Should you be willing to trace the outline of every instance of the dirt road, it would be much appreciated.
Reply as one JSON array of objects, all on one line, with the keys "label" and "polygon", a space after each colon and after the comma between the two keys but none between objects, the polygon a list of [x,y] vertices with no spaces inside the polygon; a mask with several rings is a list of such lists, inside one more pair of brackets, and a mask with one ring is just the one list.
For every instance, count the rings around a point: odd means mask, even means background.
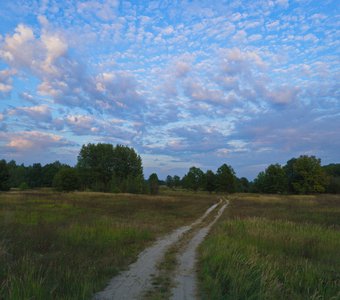
[{"label": "dirt road", "polygon": [[196,254],[196,249],[203,240],[211,227],[217,220],[225,208],[227,204],[221,202],[213,205],[198,219],[190,225],[179,228],[170,234],[157,240],[154,245],[141,252],[136,262],[130,265],[128,270],[113,278],[107,287],[101,292],[97,293],[94,297],[95,300],[110,300],[115,299],[119,300],[128,299],[142,299],[146,291],[152,289],[152,276],[157,275],[157,266],[163,258],[165,253],[169,247],[179,242],[184,233],[193,230],[197,227],[219,206],[221,207],[213,220],[207,225],[196,232],[186,248],[178,254],[178,259],[179,263],[174,284],[179,283],[173,290],[173,299],[194,299],[196,284],[195,270]]},{"label": "dirt road", "polygon": [[220,217],[227,206],[229,202],[225,202],[220,208],[218,212],[211,222],[207,225],[196,232],[187,245],[184,250],[179,253],[177,258],[179,263],[179,265],[176,271],[176,276],[174,280],[175,286],[172,290],[172,295],[171,299],[176,300],[186,300],[197,299],[197,290],[196,259],[197,261],[196,253],[198,246],[201,244],[211,228]]}]

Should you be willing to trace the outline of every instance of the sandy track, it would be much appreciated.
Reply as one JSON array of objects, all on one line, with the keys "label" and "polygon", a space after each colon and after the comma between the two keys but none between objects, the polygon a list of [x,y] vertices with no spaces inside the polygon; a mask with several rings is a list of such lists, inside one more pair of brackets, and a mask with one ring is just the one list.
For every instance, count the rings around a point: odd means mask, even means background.
[{"label": "sandy track", "polygon": [[171,299],[176,300],[186,300],[197,299],[197,288],[196,284],[197,280],[196,269],[196,262],[197,258],[196,253],[198,247],[204,239],[208,233],[211,228],[220,217],[227,206],[229,202],[225,201],[212,221],[206,226],[197,231],[191,239],[184,250],[179,253],[177,257],[179,265],[176,271],[176,275],[174,280],[175,286],[171,292],[172,296]]},{"label": "sandy track", "polygon": [[[182,235],[201,222],[218,206],[218,204],[214,204],[198,219],[190,225],[181,227],[170,234],[157,240],[155,244],[140,253],[136,262],[130,265],[128,270],[113,278],[107,287],[103,291],[96,294],[93,299],[98,300],[104,300],[115,299],[119,300],[130,299],[141,299],[144,292],[151,288],[152,276],[157,273],[157,264],[160,262],[168,248],[179,240]],[[205,232],[202,241],[206,234]]]}]

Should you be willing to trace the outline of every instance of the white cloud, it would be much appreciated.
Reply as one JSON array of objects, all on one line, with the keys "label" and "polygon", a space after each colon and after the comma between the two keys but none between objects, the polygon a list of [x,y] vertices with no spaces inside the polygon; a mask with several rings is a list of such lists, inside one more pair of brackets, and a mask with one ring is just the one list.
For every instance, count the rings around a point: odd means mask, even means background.
[{"label": "white cloud", "polygon": [[299,92],[299,89],[295,87],[283,86],[274,91],[268,92],[268,98],[273,102],[277,104],[287,104],[291,103],[295,101]]},{"label": "white cloud", "polygon": [[30,151],[35,149],[40,151],[45,150],[48,148],[57,147],[67,146],[72,144],[65,139],[61,136],[50,133],[48,133],[37,131],[22,131],[18,132],[13,132],[9,133],[5,132],[0,133],[0,136],[6,144],[6,147],[13,149],[14,151],[23,152]]},{"label": "white cloud", "polygon": [[273,22],[266,23],[266,28],[271,31],[273,30],[277,30],[280,23],[277,19],[276,21],[271,21]]},{"label": "white cloud", "polygon": [[275,2],[277,5],[286,9],[289,7],[289,0],[276,0],[276,2]]},{"label": "white cloud", "polygon": [[46,105],[38,105],[40,106],[22,107],[18,107],[14,109],[9,110],[9,115],[27,116],[36,121],[47,122],[53,121],[52,120],[52,116],[50,108]]},{"label": "white cloud", "polygon": [[0,97],[2,96],[6,96],[11,92],[13,88],[12,81],[12,77],[15,73],[16,75],[16,71],[12,69],[7,69],[5,70],[0,71]]}]

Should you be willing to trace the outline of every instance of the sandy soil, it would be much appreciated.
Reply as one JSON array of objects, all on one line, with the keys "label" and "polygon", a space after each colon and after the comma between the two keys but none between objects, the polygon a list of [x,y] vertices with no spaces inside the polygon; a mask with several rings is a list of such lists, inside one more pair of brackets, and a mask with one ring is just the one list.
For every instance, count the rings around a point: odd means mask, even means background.
[{"label": "sandy soil", "polygon": [[187,245],[183,250],[179,252],[177,257],[179,265],[176,271],[176,276],[174,280],[175,286],[171,291],[172,295],[171,299],[176,300],[186,300],[197,299],[197,289],[196,263],[197,257],[196,252],[199,245],[201,244],[211,228],[220,217],[227,206],[229,202],[225,202],[220,208],[213,220],[207,225],[196,232]]},{"label": "sandy soil", "polygon": [[[93,299],[98,300],[104,300],[115,299],[119,300],[130,299],[141,299],[144,293],[151,288],[152,276],[157,273],[157,265],[162,259],[167,249],[172,245],[179,241],[183,234],[203,221],[218,205],[218,203],[213,205],[198,219],[190,225],[179,228],[170,234],[157,240],[155,244],[140,253],[136,262],[130,265],[128,270],[113,278],[105,289],[95,295]],[[179,272],[176,278],[181,284],[174,290],[174,294],[185,298],[173,298],[176,299],[190,299],[186,295],[193,295],[195,288],[194,263],[195,265],[195,250],[199,244],[204,238],[212,225],[217,219],[222,212],[223,206],[219,211],[217,216],[210,224],[199,231],[190,242],[186,251],[180,254],[180,259]],[[186,265],[181,261],[189,259],[190,263]],[[187,271],[192,272],[192,276],[185,276]],[[185,288],[182,287],[184,283]]]}]

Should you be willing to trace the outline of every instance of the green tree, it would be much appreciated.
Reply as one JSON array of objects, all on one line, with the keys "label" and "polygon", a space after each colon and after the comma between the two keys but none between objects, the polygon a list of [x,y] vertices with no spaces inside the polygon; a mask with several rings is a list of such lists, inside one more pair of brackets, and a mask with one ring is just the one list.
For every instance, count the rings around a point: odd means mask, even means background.
[{"label": "green tree", "polygon": [[134,149],[121,145],[114,147],[110,144],[102,144],[93,144],[83,145],[79,153],[77,167],[81,177],[82,185],[89,188],[100,191],[114,191],[139,193],[143,191],[144,181],[142,163],[140,156],[136,153]]},{"label": "green tree", "polygon": [[337,164],[333,163],[331,164],[329,164],[322,167],[322,168],[326,173],[326,174],[331,176],[334,177],[340,177],[340,165],[338,162]]},{"label": "green tree", "polygon": [[326,187],[326,192],[329,193],[334,193],[339,194],[340,192],[340,164],[334,164],[334,163],[322,167],[325,172],[327,175],[328,179],[328,183]]},{"label": "green tree", "polygon": [[172,176],[170,175],[169,174],[166,178],[166,184],[169,188],[173,188],[174,186],[174,181]]},{"label": "green tree", "polygon": [[250,183],[247,178],[243,177],[239,178],[237,178],[237,192],[241,192],[246,193],[250,192],[251,186],[250,188]]},{"label": "green tree", "polygon": [[282,193],[287,192],[287,181],[286,174],[283,168],[278,164],[271,164],[266,168],[265,172],[260,172],[257,177],[254,181],[255,188],[257,192],[268,193]]},{"label": "green tree", "polygon": [[110,144],[93,144],[89,143],[91,144],[83,145],[78,156],[78,160],[77,167],[78,168],[82,183],[84,187],[91,188],[98,191],[109,191],[110,182],[114,173],[114,147]]},{"label": "green tree", "polygon": [[55,162],[47,164],[42,167],[42,186],[49,187],[50,187],[53,185],[53,181],[55,176],[58,172],[60,170],[63,168],[65,168],[69,167],[68,165],[60,163],[59,161],[55,161]]},{"label": "green tree", "polygon": [[257,176],[254,180],[253,185],[253,192],[261,193],[264,192],[265,188],[265,173],[264,171],[260,171]]},{"label": "green tree", "polygon": [[288,179],[288,183],[289,191],[295,193],[302,194],[317,193],[324,192],[327,184],[327,179],[326,175],[321,166],[321,160],[313,156],[302,155],[298,159],[294,158],[288,161],[284,169],[285,169],[286,175]]},{"label": "green tree", "polygon": [[30,187],[34,188],[43,186],[43,180],[42,165],[39,163],[34,163],[33,165],[28,167],[27,170],[27,182]]},{"label": "green tree", "polygon": [[173,181],[174,187],[180,187],[181,183],[181,180],[179,176],[175,175],[173,177]]},{"label": "green tree", "polygon": [[190,168],[187,174],[183,177],[182,182],[183,180],[183,186],[186,188],[196,191],[200,188],[203,188],[204,186],[204,172],[199,168],[193,166],[193,167]]},{"label": "green tree", "polygon": [[80,188],[80,181],[79,176],[77,172],[74,168],[61,168],[56,174],[53,181],[53,186],[56,190],[61,191],[72,191],[76,190]]},{"label": "green tree", "polygon": [[205,189],[210,193],[211,193],[216,190],[216,176],[213,171],[209,170],[207,170],[207,172],[205,174]]},{"label": "green tree", "polygon": [[[117,182],[119,188],[122,192],[141,193],[143,192],[144,182],[143,170],[141,157],[136,153],[134,149],[126,146],[121,145],[117,145],[114,149],[113,158],[113,175],[115,182]],[[125,185],[128,188],[124,189]]]},{"label": "green tree", "polygon": [[159,190],[159,182],[158,177],[156,173],[152,173],[149,177],[148,181],[150,193],[154,195],[157,194],[158,194]]},{"label": "green tree", "polygon": [[232,167],[225,164],[224,164],[216,171],[216,176],[217,190],[221,192],[227,192],[231,193],[235,192],[236,188],[236,179],[235,172]]},{"label": "green tree", "polygon": [[10,187],[18,187],[23,183],[29,182],[28,181],[28,168],[23,165],[24,164],[19,165],[18,166],[14,160],[13,160],[8,163],[10,178],[9,183]]},{"label": "green tree", "polygon": [[9,180],[10,178],[9,169],[5,160],[0,160],[0,191],[7,191],[10,189]]}]

